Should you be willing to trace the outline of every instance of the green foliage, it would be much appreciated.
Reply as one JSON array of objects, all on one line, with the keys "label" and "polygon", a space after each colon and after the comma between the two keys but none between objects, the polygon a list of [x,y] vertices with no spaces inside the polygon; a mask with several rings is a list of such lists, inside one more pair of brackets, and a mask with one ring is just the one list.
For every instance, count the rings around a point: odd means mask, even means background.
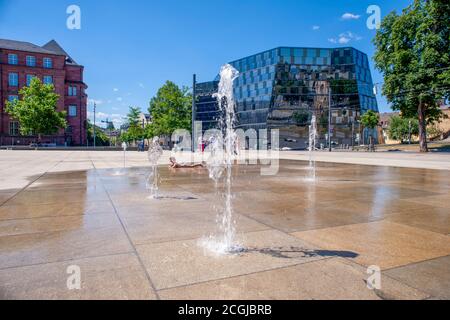
[{"label": "green foliage", "polygon": [[379,114],[375,112],[372,110],[368,110],[361,118],[361,122],[364,127],[371,129],[373,129],[377,127],[379,123]]},{"label": "green foliage", "polygon": [[417,119],[409,118],[403,118],[399,116],[393,116],[391,119],[388,130],[388,134],[390,139],[399,141],[404,142],[409,140],[409,128],[411,122],[411,135],[417,136],[419,133],[419,123]]},{"label": "green foliage", "polygon": [[127,121],[130,127],[135,127],[140,126],[139,120],[141,112],[141,109],[138,107],[129,107],[129,111],[127,115]]},{"label": "green foliage", "polygon": [[144,139],[145,135],[144,129],[141,124],[139,119],[140,117],[141,111],[139,107],[130,107],[127,116],[128,127],[127,131],[122,133],[120,137],[120,141],[129,143]]},{"label": "green foliage", "polygon": [[376,68],[382,72],[384,76],[383,93],[392,105],[392,109],[401,111],[403,117],[419,119],[421,150],[426,152],[426,125],[438,120],[443,116],[439,106],[439,101],[444,98],[449,98],[450,91],[450,2],[442,0],[415,0],[413,4],[408,7],[398,16],[394,11],[384,18],[374,40],[376,48],[375,60]]},{"label": "green foliage", "polygon": [[129,136],[127,132],[125,131],[124,131],[120,134],[119,138],[119,142],[123,142],[130,143],[132,140]]},{"label": "green foliage", "polygon": [[187,87],[180,88],[174,83],[168,80],[158,91],[156,96],[151,99],[149,110],[152,119],[152,123],[146,127],[146,137],[150,138],[154,136],[166,136],[171,135],[176,129],[185,129],[191,132],[191,121],[192,115],[191,111],[192,97]]},{"label": "green foliage", "polygon": [[299,111],[295,111],[293,115],[293,118],[297,125],[306,125],[310,122],[311,118],[311,113],[306,110],[297,110]]},{"label": "green foliage", "polygon": [[[109,146],[110,144],[110,140],[108,136],[98,127],[96,125],[95,135],[96,133],[96,146]],[[87,124],[87,136],[89,145],[93,145],[94,144],[93,133],[93,125],[88,119]]]},{"label": "green foliage", "polygon": [[24,87],[19,91],[20,99],[10,102],[6,102],[6,112],[14,119],[20,122],[20,131],[22,135],[26,135],[35,134],[39,136],[39,140],[42,135],[51,135],[57,133],[59,129],[67,128],[66,115],[66,111],[59,112],[56,110],[59,97],[54,91],[54,85],[45,85],[37,78],[33,78],[29,87]]},{"label": "green foliage", "polygon": [[432,124],[434,125],[429,126],[427,130],[428,139],[429,138],[440,138],[440,137],[444,132],[442,129],[441,130],[437,124]]},{"label": "green foliage", "polygon": [[127,135],[128,141],[126,142],[133,142],[135,141],[144,139],[144,128],[141,127],[143,126],[130,126],[127,131]]}]

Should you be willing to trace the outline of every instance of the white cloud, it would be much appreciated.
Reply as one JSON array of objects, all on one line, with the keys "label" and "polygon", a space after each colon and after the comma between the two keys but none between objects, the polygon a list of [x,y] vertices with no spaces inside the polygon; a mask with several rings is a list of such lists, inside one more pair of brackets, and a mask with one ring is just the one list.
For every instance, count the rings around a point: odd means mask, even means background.
[{"label": "white cloud", "polygon": [[317,31],[320,29],[320,26],[316,25],[315,24],[312,28],[312,30]]},{"label": "white cloud", "polygon": [[89,104],[93,105],[95,103],[96,105],[100,105],[104,103],[104,101],[102,100],[93,99],[89,99],[88,101],[88,105]]},{"label": "white cloud", "polygon": [[145,88],[144,84],[142,83],[138,83],[138,86],[141,88]]},{"label": "white cloud", "polygon": [[356,14],[350,13],[344,13],[341,18],[343,20],[358,20],[361,16]]},{"label": "white cloud", "polygon": [[116,100],[120,102],[124,100],[123,99],[122,97],[118,97]]},{"label": "white cloud", "polygon": [[328,41],[335,44],[337,43],[342,44],[347,44],[352,41],[358,41],[362,39],[363,38],[349,31],[346,32],[342,33],[336,38],[329,38]]},{"label": "white cloud", "polygon": [[[113,122],[116,127],[117,128],[124,123],[124,115],[115,113],[111,114],[106,113],[102,112],[97,112],[96,115],[97,125],[102,125],[101,121],[103,121],[107,120]],[[88,111],[90,112],[87,113],[89,119],[93,120],[93,116],[94,116],[93,112]]]},{"label": "white cloud", "polygon": [[117,88],[113,88],[114,93],[115,92],[118,92],[120,90]]},{"label": "white cloud", "polygon": [[97,115],[99,118],[107,118],[109,115],[105,113],[101,112],[98,112]]}]

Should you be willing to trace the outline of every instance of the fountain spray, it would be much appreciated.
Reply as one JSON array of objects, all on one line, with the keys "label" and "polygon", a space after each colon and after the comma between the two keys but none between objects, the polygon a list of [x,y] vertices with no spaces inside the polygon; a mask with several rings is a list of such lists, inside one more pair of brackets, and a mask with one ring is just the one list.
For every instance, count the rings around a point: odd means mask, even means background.
[{"label": "fountain spray", "polygon": [[158,189],[159,191],[158,182],[158,161],[161,157],[163,153],[163,150],[159,142],[159,137],[155,136],[151,141],[149,145],[148,155],[148,159],[150,163],[151,167],[151,171],[147,179],[147,185],[146,183],[147,188],[150,192],[149,199],[158,199]]},{"label": "fountain spray", "polygon": [[317,126],[316,117],[317,116],[313,115],[311,120],[311,124],[309,127],[309,175],[308,180],[312,181],[316,181],[316,167],[315,160],[313,154],[316,149],[317,133]]},{"label": "fountain spray", "polygon": [[225,171],[224,209],[219,218],[220,226],[220,234],[207,240],[203,245],[209,250],[219,254],[224,254],[236,251],[238,247],[235,241],[235,222],[233,218],[232,197],[232,172],[233,156],[235,151],[237,135],[234,130],[235,116],[235,105],[233,91],[233,86],[234,80],[238,78],[239,73],[232,65],[227,64],[222,67],[220,73],[220,82],[218,88],[218,92],[215,96],[221,111],[221,127],[224,138],[217,136],[211,137],[210,142],[211,155],[208,161],[208,169],[210,173],[210,177],[217,183]]},{"label": "fountain spray", "polygon": [[126,142],[122,142],[123,156],[123,166],[125,170],[126,167],[126,156],[127,144]]}]

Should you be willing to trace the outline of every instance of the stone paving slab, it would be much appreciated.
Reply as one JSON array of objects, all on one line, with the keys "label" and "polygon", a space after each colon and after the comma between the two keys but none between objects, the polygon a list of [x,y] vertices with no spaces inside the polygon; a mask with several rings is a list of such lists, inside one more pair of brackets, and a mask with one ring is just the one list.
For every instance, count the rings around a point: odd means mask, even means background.
[{"label": "stone paving slab", "polygon": [[388,277],[382,277],[382,290],[369,290],[365,281],[367,277],[365,268],[340,258],[333,258],[299,265],[246,275],[159,291],[161,299],[186,300],[194,300],[201,299],[212,300],[216,299],[257,300],[378,300],[386,299],[395,300],[417,300],[427,299],[429,295],[405,285]]},{"label": "stone paving slab", "polygon": [[[246,248],[252,248],[240,254],[229,256],[217,256],[202,248],[198,240],[183,241],[137,246],[137,251],[142,258],[145,266],[157,289],[163,289],[246,274],[314,261],[330,257],[325,253],[315,252],[313,247],[305,242],[278,231],[262,231],[243,234],[242,245]],[[349,253],[329,252],[331,256]]]},{"label": "stone paving slab", "polygon": [[9,202],[2,206],[0,206],[0,220],[28,219],[31,218],[54,217],[73,216],[81,216],[95,214],[114,213],[114,209],[110,201],[95,201],[87,202],[81,199],[77,202],[66,203],[65,201],[48,204],[31,204],[27,203],[19,205],[9,205]]},{"label": "stone paving slab", "polygon": [[0,269],[44,263],[54,262],[114,254],[131,252],[132,248],[121,227],[107,227],[99,229],[86,229],[62,231],[4,236],[0,237]]},{"label": "stone paving slab", "polygon": [[[109,256],[92,258],[14,268],[0,270],[0,299],[53,300],[69,300],[128,299],[153,300],[157,297],[147,280],[146,275],[134,254],[120,254]],[[67,272],[69,266],[76,266],[80,268],[81,282],[81,290],[68,290],[67,285],[68,277],[72,274]]]},{"label": "stone paving slab", "polygon": [[422,291],[430,294],[435,298],[449,300],[450,298],[450,256],[449,256],[421,262],[422,263],[413,264],[403,267],[387,270],[384,274],[396,279],[411,286],[411,287],[418,288]]},{"label": "stone paving slab", "polygon": [[383,269],[388,269],[439,257],[450,255],[450,238],[447,236],[424,230],[386,221],[380,221],[363,224],[358,224],[332,228],[293,233],[297,237],[313,244],[329,250],[346,250],[358,253],[358,256],[353,260],[368,267],[372,265],[380,266]]},{"label": "stone paving slab", "polygon": [[[139,245],[158,242],[164,242],[188,239],[195,239],[207,236],[217,231],[217,218],[215,214],[193,213],[187,213],[175,215],[171,214],[167,215],[163,212],[159,215],[152,215],[145,217],[142,216],[123,218],[125,227],[131,239],[135,245]],[[238,233],[244,232],[266,230],[270,228],[246,217],[235,215],[236,229]]]},{"label": "stone paving slab", "polygon": [[98,214],[94,215],[86,215],[84,216],[80,215],[72,216],[52,217],[36,218],[30,219],[8,220],[0,221],[0,237],[5,236],[21,235],[39,233],[45,233],[59,231],[66,231],[83,229],[86,230],[99,229],[107,227],[120,227],[119,219],[113,214]]}]

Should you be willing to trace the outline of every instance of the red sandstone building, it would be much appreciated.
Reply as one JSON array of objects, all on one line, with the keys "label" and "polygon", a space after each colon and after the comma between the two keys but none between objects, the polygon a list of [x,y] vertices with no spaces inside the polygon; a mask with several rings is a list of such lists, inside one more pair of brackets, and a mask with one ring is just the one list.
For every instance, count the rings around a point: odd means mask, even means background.
[{"label": "red sandstone building", "polygon": [[61,130],[54,136],[46,136],[41,139],[43,143],[62,145],[86,145],[86,137],[87,97],[85,91],[87,87],[83,80],[84,67],[78,64],[53,40],[41,47],[30,43],[18,41],[0,39],[0,145],[27,145],[35,141],[37,137],[21,136],[19,130],[20,124],[9,116],[5,111],[5,101],[19,98],[19,90],[30,82],[33,77],[37,77],[44,83],[52,83],[55,88],[55,92],[60,96],[57,107],[58,111],[66,111],[68,126],[65,130]]}]

